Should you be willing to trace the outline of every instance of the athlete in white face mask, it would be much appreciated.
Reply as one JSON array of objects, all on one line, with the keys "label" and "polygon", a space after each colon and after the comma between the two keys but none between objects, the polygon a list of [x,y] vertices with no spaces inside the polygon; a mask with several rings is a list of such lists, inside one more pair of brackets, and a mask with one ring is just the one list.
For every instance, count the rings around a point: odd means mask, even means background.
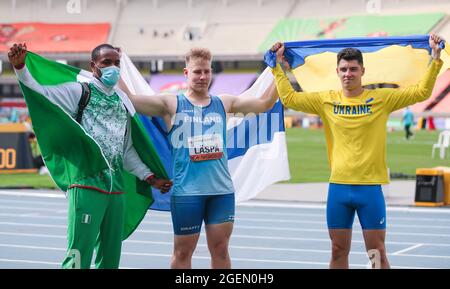
[{"label": "athlete in white face mask", "polygon": [[[125,188],[123,178],[124,171],[128,171],[139,179],[144,180],[162,192],[167,192],[171,186],[171,181],[157,178],[143,162],[137,153],[133,145],[130,131],[130,116],[121,99],[122,92],[116,85],[120,76],[120,55],[114,47],[107,44],[103,44],[95,48],[92,52],[91,66],[94,77],[87,85],[90,92],[90,97],[81,118],[79,112],[79,103],[84,91],[80,82],[69,82],[59,85],[41,85],[35,80],[25,64],[27,52],[26,45],[16,44],[9,50],[8,57],[15,70],[20,82],[30,89],[37,91],[53,103],[57,105],[78,121],[87,134],[94,139],[101,149],[110,167],[89,177],[77,180],[69,186],[67,193],[69,199],[68,220],[68,250],[69,254],[62,264],[63,268],[72,268],[79,258],[81,268],[90,268],[94,247],[97,253],[95,264],[97,268],[118,268],[120,259],[121,247],[124,224],[125,200]],[[69,253],[78,250],[79,255]],[[93,157],[88,155],[79,155],[86,158]],[[61,166],[60,170],[68,169]]]}]

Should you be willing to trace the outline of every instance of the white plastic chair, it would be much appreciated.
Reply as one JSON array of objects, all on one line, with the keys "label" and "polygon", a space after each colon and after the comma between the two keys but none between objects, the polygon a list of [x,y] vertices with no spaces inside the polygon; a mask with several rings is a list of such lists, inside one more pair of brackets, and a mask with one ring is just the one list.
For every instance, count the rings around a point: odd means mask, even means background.
[{"label": "white plastic chair", "polygon": [[450,131],[442,131],[439,135],[438,142],[434,144],[433,143],[432,152],[432,158],[434,158],[435,149],[439,149],[440,153],[440,158],[444,160],[447,149],[449,149],[450,145]]}]

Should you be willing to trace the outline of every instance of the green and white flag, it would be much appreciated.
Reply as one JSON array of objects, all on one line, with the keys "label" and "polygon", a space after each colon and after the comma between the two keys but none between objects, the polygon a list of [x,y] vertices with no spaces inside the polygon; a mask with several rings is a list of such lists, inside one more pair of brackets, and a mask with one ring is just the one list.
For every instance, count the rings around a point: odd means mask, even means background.
[{"label": "green and white flag", "polygon": [[[35,90],[28,87],[19,81],[24,97],[28,107],[33,126],[43,158],[53,180],[61,190],[67,191],[70,185],[82,179],[96,176],[101,172],[110,169],[108,163],[99,146],[91,136],[63,109]],[[33,53],[28,51],[26,58],[26,66],[33,77],[41,86],[57,85],[69,82],[84,81],[92,77],[91,73],[74,67],[49,60]],[[153,200],[151,186],[125,171],[124,179],[126,199],[127,204],[123,239],[127,238],[136,228],[144,217]],[[122,99],[131,116],[131,134],[134,147],[141,159],[158,178],[169,178],[159,157],[153,145],[141,123],[137,114],[128,99]]]}]

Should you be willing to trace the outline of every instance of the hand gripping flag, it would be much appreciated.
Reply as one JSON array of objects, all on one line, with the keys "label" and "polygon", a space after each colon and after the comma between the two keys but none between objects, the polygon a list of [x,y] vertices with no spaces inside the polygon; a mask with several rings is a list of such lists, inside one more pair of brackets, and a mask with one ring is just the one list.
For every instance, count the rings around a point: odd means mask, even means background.
[{"label": "hand gripping flag", "polygon": [[[278,101],[271,110],[258,115],[236,116],[229,119],[227,123],[227,140],[228,164],[236,192],[236,202],[241,202],[253,198],[268,186],[276,182],[289,179],[290,175],[287,156],[283,109],[282,104]],[[164,165],[170,177],[172,173],[172,161],[169,143],[166,134],[167,130],[164,123],[160,117],[153,117],[141,116],[141,120],[148,132]],[[122,55],[121,64],[121,76],[132,93],[151,96],[154,92],[126,55]],[[260,97],[273,81],[273,75],[268,67],[250,88],[238,97]],[[170,192],[164,195],[154,192],[155,201],[151,208],[157,210],[170,210]]]},{"label": "hand gripping flag", "polygon": [[[109,171],[109,165],[99,146],[72,117],[59,106],[53,103],[36,89],[28,87],[20,83],[23,94],[28,107],[33,126],[42,154],[45,163],[53,180],[61,190],[67,191],[70,185],[81,179],[96,175],[102,171]],[[69,82],[84,81],[92,77],[91,73],[74,67],[51,61],[28,51],[26,59],[26,66],[33,77],[41,86],[62,84]],[[135,229],[144,217],[148,208],[153,202],[151,187],[146,183],[125,172],[124,179],[127,203],[123,240],[127,238]],[[142,161],[159,177],[168,178],[167,174],[131,103],[128,99],[122,99],[131,117],[131,130],[133,144]]]},{"label": "hand gripping flag", "polygon": [[[372,37],[339,39],[286,42],[284,56],[289,63],[296,79],[304,91],[312,91],[335,90],[342,89],[339,79],[336,75],[337,55],[340,50],[349,47],[360,49],[363,54],[365,73],[362,79],[363,85],[378,84],[394,84],[403,87],[415,84],[421,80],[427,68],[430,58],[429,34],[418,36],[392,37]],[[450,61],[450,47],[445,47],[440,54],[444,62],[441,73],[446,71],[449,67]],[[274,67],[276,63],[275,53],[268,51],[265,55],[265,61],[270,67]]]}]

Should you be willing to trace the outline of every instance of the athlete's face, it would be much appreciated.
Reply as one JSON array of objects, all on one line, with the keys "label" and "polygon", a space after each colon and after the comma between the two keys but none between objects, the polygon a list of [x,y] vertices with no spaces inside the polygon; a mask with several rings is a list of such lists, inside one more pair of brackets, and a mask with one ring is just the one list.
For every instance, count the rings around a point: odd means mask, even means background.
[{"label": "athlete's face", "polygon": [[357,60],[349,60],[341,59],[336,70],[339,78],[341,82],[343,89],[349,90],[353,90],[361,88],[361,79],[364,74],[365,70],[363,66],[359,64]]},{"label": "athlete's face", "polygon": [[95,61],[91,61],[91,67],[93,74],[99,78],[101,76],[101,72],[98,68],[103,68],[111,66],[116,66],[120,68],[120,56],[119,52],[114,49],[104,48],[100,50],[99,55]]},{"label": "athlete's face", "polygon": [[208,89],[211,81],[212,73],[211,65],[211,61],[200,58],[192,58],[184,69],[184,74],[187,78],[187,82],[189,89],[197,93],[208,93]]}]

